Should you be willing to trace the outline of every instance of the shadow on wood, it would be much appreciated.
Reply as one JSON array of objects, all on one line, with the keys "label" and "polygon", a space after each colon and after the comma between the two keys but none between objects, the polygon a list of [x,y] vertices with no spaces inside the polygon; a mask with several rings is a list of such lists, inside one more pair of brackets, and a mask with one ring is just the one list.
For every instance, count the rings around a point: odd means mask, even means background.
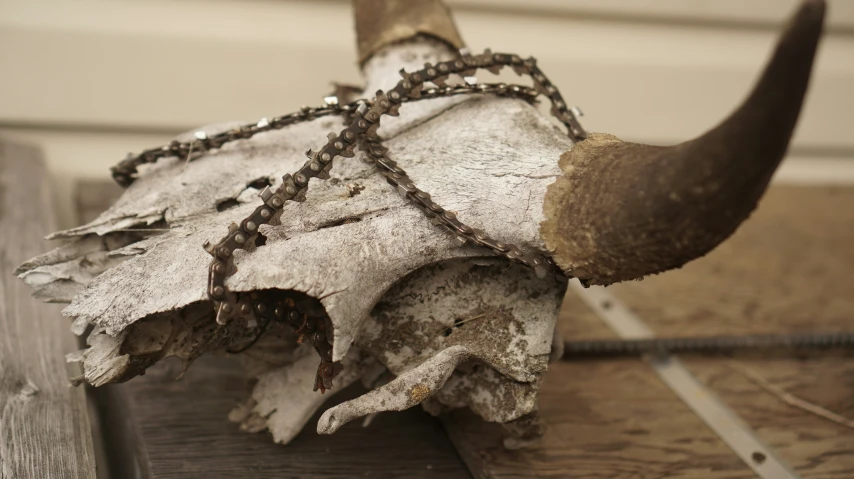
[{"label": "shadow on wood", "polygon": [[[320,436],[313,429],[322,410],[312,418],[304,431],[288,445],[274,444],[267,433],[252,434],[240,432],[237,425],[225,418],[229,411],[248,396],[250,390],[240,366],[229,358],[205,357],[198,360],[181,380],[173,379],[182,371],[179,361],[167,361],[150,368],[146,374],[127,383],[100,388],[100,407],[109,443],[113,445],[111,468],[115,477],[140,478],[228,478],[237,477],[270,478],[294,477],[305,478],[340,478],[363,477],[402,478],[426,477],[465,478],[471,477],[445,435],[440,422],[417,408],[398,413],[382,413],[365,429],[358,421],[347,425],[332,436]],[[362,387],[350,387],[332,398],[330,406],[364,393]]]}]

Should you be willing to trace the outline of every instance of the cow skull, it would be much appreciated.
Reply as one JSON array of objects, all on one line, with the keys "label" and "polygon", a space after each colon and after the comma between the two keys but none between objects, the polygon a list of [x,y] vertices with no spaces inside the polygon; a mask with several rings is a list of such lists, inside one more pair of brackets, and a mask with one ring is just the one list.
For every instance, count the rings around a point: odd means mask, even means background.
[{"label": "cow skull", "polygon": [[[402,106],[400,117],[384,121],[379,133],[392,158],[442,205],[500,241],[551,256],[566,274],[596,284],[608,284],[669,270],[705,254],[730,235],[752,211],[785,152],[804,97],[824,15],[823,1],[805,0],[793,17],[753,93],[730,117],[702,137],[669,148],[626,143],[610,135],[594,134],[576,144],[527,101],[486,95],[436,99]],[[326,182],[313,181],[304,204],[287,203],[279,219],[262,227],[252,246],[234,253],[235,272],[226,280],[230,291],[284,295],[313,317],[322,317],[333,338],[331,356],[341,370],[331,383],[335,390],[361,379],[372,391],[325,411],[317,430],[329,434],[356,417],[423,404],[430,412],[466,406],[490,422],[531,424],[539,385],[550,357],[555,322],[567,279],[539,276],[471,244],[460,244],[425,220],[421,212],[391,190],[383,176],[361,155],[336,161]],[[75,319],[73,329],[78,335],[90,328],[88,348],[71,356],[84,364],[84,380],[96,386],[130,379],[163,358],[176,355],[188,365],[201,354],[252,346],[239,355],[256,384],[250,399],[230,416],[249,431],[269,430],[278,443],[291,440],[327,397],[312,392],[317,357],[293,330],[274,324],[259,336],[261,326],[235,321],[219,326],[206,293],[208,255],[199,245],[223,234],[224,225],[247,216],[257,205],[257,192],[303,165],[303,152],[343,125],[340,117],[324,117],[227,144],[189,163],[173,156],[146,166],[115,205],[89,224],[51,235],[61,246],[20,266],[19,275],[44,300],[70,303],[63,313]],[[390,0],[355,0],[356,23],[366,91],[391,88],[398,80],[397,71],[454,58],[462,42],[444,7],[437,1],[413,4]],[[207,135],[235,127],[235,123],[200,128]],[[193,132],[177,139],[192,142]]]}]

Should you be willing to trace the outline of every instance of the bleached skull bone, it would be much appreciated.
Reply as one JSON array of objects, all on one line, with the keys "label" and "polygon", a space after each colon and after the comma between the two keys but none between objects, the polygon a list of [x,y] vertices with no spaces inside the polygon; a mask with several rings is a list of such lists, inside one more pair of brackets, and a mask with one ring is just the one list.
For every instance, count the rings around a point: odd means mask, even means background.
[{"label": "bleached skull bone", "polygon": [[[382,175],[359,157],[337,161],[327,182],[312,182],[306,203],[286,205],[280,224],[261,228],[268,242],[251,252],[236,252],[237,272],[226,283],[235,291],[274,289],[301,291],[322,301],[334,327],[334,358],[348,364],[339,386],[359,378],[348,370],[365,367],[345,358],[366,356],[383,364],[399,378],[377,389],[374,394],[395,390],[409,378],[418,389],[397,394],[403,402],[384,406],[360,397],[329,412],[334,415],[351,406],[366,414],[382,409],[408,407],[437,394],[459,361],[460,355],[441,355],[447,348],[464,349],[469,372],[458,371],[446,401],[451,406],[469,405],[489,420],[508,421],[532,411],[539,381],[546,367],[554,325],[565,282],[539,280],[524,268],[494,261],[489,253],[472,246],[460,246],[390,188]],[[134,361],[117,360],[120,351],[151,355],[153,348],[135,344],[133,334],[161,349],[185,310],[206,301],[206,267],[210,256],[199,246],[207,239],[222,236],[224,226],[245,216],[259,201],[249,185],[261,178],[275,183],[305,162],[303,152],[343,125],[340,118],[325,118],[256,136],[251,140],[233,143],[186,165],[178,158],[164,159],[146,169],[115,205],[87,225],[52,235],[69,243],[27,264],[22,276],[40,295],[71,302],[64,314],[99,326],[91,347],[109,349],[106,356],[89,350],[83,357],[87,378],[100,385],[137,374]],[[482,98],[427,101],[405,106],[401,117],[385,124],[380,131],[393,159],[404,165],[412,178],[446,207],[501,240],[530,250],[545,251],[538,233],[546,187],[561,173],[556,160],[572,143],[532,106],[518,100]],[[278,411],[290,411],[288,420],[271,415],[276,440],[288,441],[326,397],[293,385],[308,380],[295,372],[314,375],[305,358],[264,371],[254,397],[261,418],[273,397]],[[376,64],[392,63],[410,68],[417,62],[452,58],[453,52],[434,43],[418,42],[376,56]],[[128,228],[141,227],[168,230],[138,234],[109,246],[106,239],[129,237]],[[432,292],[415,305],[402,288]],[[182,346],[190,350],[212,347],[199,339]],[[228,200],[238,200],[238,206],[219,212],[216,206]],[[83,260],[94,251],[106,259],[102,263]],[[120,349],[103,335],[134,345]],[[170,343],[171,354],[195,355]],[[100,269],[84,278],[79,272],[83,266]],[[210,133],[235,125],[229,124],[201,128]],[[106,373],[101,371],[108,362],[114,369]]]},{"label": "bleached skull bone", "polygon": [[[335,390],[360,379],[374,390],[323,414],[317,430],[330,433],[351,419],[380,411],[405,409],[428,399],[449,408],[469,407],[488,421],[505,422],[531,416],[552,345],[555,318],[567,283],[551,277],[542,279],[475,246],[458,244],[444,231],[433,227],[421,212],[395,193],[375,168],[359,156],[336,160],[329,181],[312,181],[306,203],[288,203],[279,221],[261,228],[266,244],[234,253],[237,270],[225,283],[232,291],[287,290],[315,297],[329,315],[334,337],[333,359],[345,366],[334,382]],[[303,150],[320,145],[328,132],[341,130],[342,119],[327,117],[228,144],[185,165],[182,158],[165,158],[147,167],[116,203],[92,223],[51,236],[64,242],[58,249],[23,264],[18,273],[41,298],[70,304],[63,313],[74,318],[77,332],[94,323],[87,350],[69,359],[83,361],[86,381],[98,385],[129,379],[163,358],[176,355],[188,364],[202,353],[220,352],[248,341],[256,332],[236,322],[218,328],[206,292],[208,255],[200,244],[223,235],[227,224],[241,220],[257,205],[258,181],[274,184],[304,163]],[[637,152],[640,166],[654,169],[661,150],[645,156],[647,149],[600,135],[577,146],[534,107],[520,100],[485,97],[426,100],[402,108],[400,117],[385,121],[379,131],[390,157],[406,169],[413,180],[448,210],[500,241],[555,257],[568,272],[584,271],[593,282],[608,283],[676,267],[721,242],[753,208],[781,154],[748,167],[751,189],[735,191],[745,196],[744,204],[715,230],[683,235],[703,243],[684,253],[682,244],[671,245],[681,253],[673,260],[659,257],[670,239],[631,230],[623,233],[654,253],[634,265],[608,234],[621,230],[605,209],[626,201],[582,202],[577,231],[569,233],[563,212],[575,192],[600,187],[613,192],[629,186],[607,181],[622,154],[630,171]],[[327,397],[310,392],[315,359],[290,331],[273,327],[257,345],[242,355],[250,374],[259,379],[249,401],[231,414],[247,431],[269,429],[278,443],[290,441]],[[444,43],[422,38],[386,47],[363,65],[369,90],[394,86],[399,68],[411,70],[455,56]],[[658,187],[693,188],[696,181],[715,182],[720,165],[703,164],[704,176]],[[702,187],[692,200],[663,194],[672,203],[689,205],[710,195]],[[681,160],[679,146],[660,168],[669,174]],[[242,123],[202,127],[208,135]],[[660,231],[652,205],[649,231]],[[715,201],[728,196],[715,190]],[[633,175],[614,175],[634,182]],[[604,161],[593,162],[601,150]],[[178,139],[193,139],[192,131]]]}]

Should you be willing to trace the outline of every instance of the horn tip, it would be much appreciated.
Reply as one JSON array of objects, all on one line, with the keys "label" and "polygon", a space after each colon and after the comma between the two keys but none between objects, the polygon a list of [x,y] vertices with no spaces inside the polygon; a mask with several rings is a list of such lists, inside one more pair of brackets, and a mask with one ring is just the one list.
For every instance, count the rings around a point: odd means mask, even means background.
[{"label": "horn tip", "polygon": [[827,4],[826,0],[802,0],[800,10],[808,13],[823,20],[823,18],[827,9]]}]

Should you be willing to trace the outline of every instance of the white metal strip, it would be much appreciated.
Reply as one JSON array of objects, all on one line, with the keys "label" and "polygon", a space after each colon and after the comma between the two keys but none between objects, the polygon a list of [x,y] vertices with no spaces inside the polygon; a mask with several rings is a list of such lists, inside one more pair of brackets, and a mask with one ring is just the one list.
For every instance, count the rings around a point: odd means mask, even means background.
[{"label": "white metal strip", "polygon": [[[692,374],[675,356],[653,357],[645,358],[664,383],[752,469],[763,479],[799,479],[798,475],[775,454],[771,448],[761,441],[744,421],[715,395],[696,379]],[[614,331],[623,339],[640,339],[653,337],[654,333],[642,320],[602,287],[583,288],[577,281],[570,281],[570,288]]]}]

